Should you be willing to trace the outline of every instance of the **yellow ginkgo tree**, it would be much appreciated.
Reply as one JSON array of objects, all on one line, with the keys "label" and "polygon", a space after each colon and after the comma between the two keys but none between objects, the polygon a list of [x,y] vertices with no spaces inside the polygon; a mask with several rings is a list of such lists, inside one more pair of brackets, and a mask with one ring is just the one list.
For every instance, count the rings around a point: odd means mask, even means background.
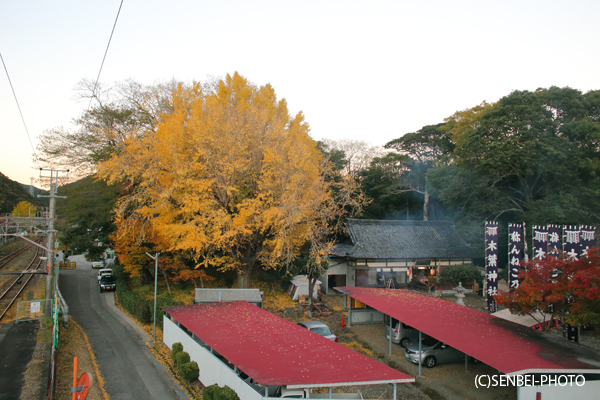
[{"label": "yellow ginkgo tree", "polygon": [[16,204],[16,205],[12,211],[12,213],[14,217],[35,217],[36,215],[37,210],[35,206],[29,202],[27,201],[20,201],[20,202]]},{"label": "yellow ginkgo tree", "polygon": [[337,176],[309,135],[309,128],[301,112],[292,117],[289,113],[285,100],[278,100],[272,87],[268,85],[257,87],[236,73],[209,87],[195,83],[187,86],[181,85],[172,93],[172,113],[163,115],[155,133],[128,142],[124,149],[99,166],[99,175],[110,183],[128,183],[131,189],[119,202],[118,220],[125,221],[130,214],[148,221],[170,251],[188,255],[195,260],[197,267],[212,265],[224,270],[237,270],[239,287],[250,287],[250,273],[254,267],[275,268],[290,263],[309,242],[313,257],[323,256],[331,244],[332,235],[345,215],[361,208],[364,199],[350,178]]}]

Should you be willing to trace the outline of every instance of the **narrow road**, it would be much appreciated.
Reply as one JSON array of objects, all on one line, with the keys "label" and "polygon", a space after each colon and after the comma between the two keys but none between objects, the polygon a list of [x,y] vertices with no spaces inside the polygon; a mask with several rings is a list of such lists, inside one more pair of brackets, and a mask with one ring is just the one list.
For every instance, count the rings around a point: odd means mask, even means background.
[{"label": "narrow road", "polygon": [[76,262],[77,270],[61,270],[59,281],[60,289],[69,307],[70,314],[84,330],[88,337],[105,383],[105,388],[111,400],[132,399],[152,399],[179,400],[188,398],[161,364],[157,362],[144,343],[152,340],[132,321],[114,305],[114,292],[100,293],[97,281],[97,270],[92,270],[90,262],[86,262],[82,256],[74,256],[69,259]]}]

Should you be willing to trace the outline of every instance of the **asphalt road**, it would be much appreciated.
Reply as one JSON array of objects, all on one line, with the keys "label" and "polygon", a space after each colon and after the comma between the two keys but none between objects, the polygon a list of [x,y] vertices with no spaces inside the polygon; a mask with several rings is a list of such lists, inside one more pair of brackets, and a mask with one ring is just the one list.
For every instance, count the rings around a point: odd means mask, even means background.
[{"label": "asphalt road", "polygon": [[132,399],[189,399],[181,390],[170,375],[161,364],[157,362],[144,343],[152,340],[132,321],[114,305],[114,292],[100,293],[97,281],[97,270],[91,269],[91,263],[85,261],[83,256],[73,256],[69,259],[76,262],[77,270],[61,270],[59,280],[60,289],[69,307],[69,313],[86,332],[105,383],[105,388],[111,400]]}]

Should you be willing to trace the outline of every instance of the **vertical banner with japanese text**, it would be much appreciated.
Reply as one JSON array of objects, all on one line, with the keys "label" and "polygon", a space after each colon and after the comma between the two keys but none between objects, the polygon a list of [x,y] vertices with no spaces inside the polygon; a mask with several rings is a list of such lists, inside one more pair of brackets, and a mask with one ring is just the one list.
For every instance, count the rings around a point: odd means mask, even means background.
[{"label": "vertical banner with japanese text", "polygon": [[548,235],[548,245],[547,254],[556,257],[560,257],[563,251],[562,234],[562,227],[558,225],[547,225]]},{"label": "vertical banner with japanese text", "polygon": [[486,243],[485,250],[486,278],[487,286],[486,294],[488,311],[493,312],[497,312],[497,304],[493,296],[498,294],[498,243],[499,239],[498,230],[498,222],[486,222],[485,241]]},{"label": "vertical banner with japanese text", "polygon": [[580,256],[581,252],[581,243],[580,241],[581,237],[580,230],[578,226],[563,226],[563,250],[567,257],[572,260],[578,260]]},{"label": "vertical banner with japanese text", "polygon": [[581,247],[580,256],[587,256],[589,249],[596,246],[595,233],[597,227],[587,226],[580,226],[580,239]]},{"label": "vertical banner with japanese text", "polygon": [[520,265],[523,259],[522,242],[522,225],[518,224],[509,224],[508,229],[509,240],[508,251],[509,275],[509,289],[512,290],[518,288],[520,282],[518,277],[520,269]]},{"label": "vertical banner with japanese text", "polygon": [[548,250],[548,232],[547,227],[543,226],[533,226],[532,230],[533,232],[533,259],[541,261],[546,259],[546,255]]}]

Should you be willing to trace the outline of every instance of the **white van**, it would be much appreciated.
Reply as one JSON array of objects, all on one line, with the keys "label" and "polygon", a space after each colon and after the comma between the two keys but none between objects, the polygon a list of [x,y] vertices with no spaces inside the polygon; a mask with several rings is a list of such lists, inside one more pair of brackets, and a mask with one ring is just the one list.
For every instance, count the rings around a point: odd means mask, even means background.
[{"label": "white van", "polygon": [[98,282],[99,282],[102,276],[107,275],[113,275],[113,270],[109,268],[103,268],[105,269],[100,269],[98,272],[98,277],[97,275]]},{"label": "white van", "polygon": [[[418,341],[419,331],[393,318],[392,319],[392,342],[399,344],[401,347],[405,348],[409,343],[413,342],[417,343]],[[386,338],[389,339],[390,335],[388,334],[390,333],[389,320],[388,321],[385,327]]]}]

